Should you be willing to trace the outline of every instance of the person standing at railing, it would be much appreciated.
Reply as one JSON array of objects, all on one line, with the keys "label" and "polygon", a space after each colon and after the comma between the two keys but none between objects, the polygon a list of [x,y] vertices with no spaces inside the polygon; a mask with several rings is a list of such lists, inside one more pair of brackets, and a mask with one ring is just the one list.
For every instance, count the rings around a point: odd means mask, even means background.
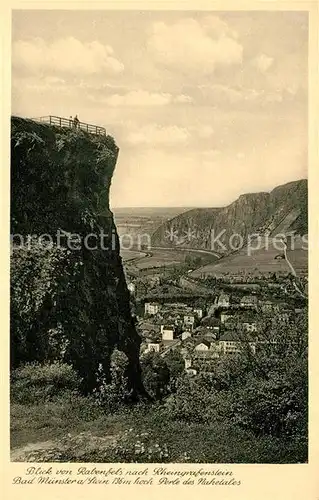
[{"label": "person standing at railing", "polygon": [[71,115],[69,118],[69,126],[71,129],[73,121],[73,117]]},{"label": "person standing at railing", "polygon": [[73,121],[74,127],[74,128],[78,128],[79,126],[79,120],[77,115],[76,114]]}]

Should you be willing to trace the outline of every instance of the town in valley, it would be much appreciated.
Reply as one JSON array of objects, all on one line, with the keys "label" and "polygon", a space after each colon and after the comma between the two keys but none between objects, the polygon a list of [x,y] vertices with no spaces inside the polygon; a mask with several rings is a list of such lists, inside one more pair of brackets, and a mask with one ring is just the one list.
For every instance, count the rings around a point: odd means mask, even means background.
[{"label": "town in valley", "polygon": [[[247,267],[233,272],[232,268],[227,269],[227,256],[216,257],[213,253],[197,251],[190,248],[155,248],[142,251],[122,250],[123,261],[131,302],[131,306],[138,332],[141,338],[141,357],[151,352],[157,353],[164,358],[170,353],[177,351],[184,361],[186,374],[195,375],[203,371],[207,371],[214,361],[224,356],[234,356],[247,349],[253,354],[275,340],[267,337],[267,333],[262,325],[276,314],[282,321],[294,322],[305,309],[306,301],[303,293],[307,289],[308,281],[307,268],[301,256],[306,257],[305,251],[290,252],[294,255],[300,253],[297,258],[298,278],[302,292],[295,288],[295,280],[281,251],[269,252],[267,265],[259,265],[252,267],[253,258],[247,260]],[[118,223],[119,231],[128,231],[130,226],[127,218],[124,225],[120,214]],[[223,272],[219,271],[220,263],[226,261]],[[140,226],[133,223],[131,227],[138,230]]]}]

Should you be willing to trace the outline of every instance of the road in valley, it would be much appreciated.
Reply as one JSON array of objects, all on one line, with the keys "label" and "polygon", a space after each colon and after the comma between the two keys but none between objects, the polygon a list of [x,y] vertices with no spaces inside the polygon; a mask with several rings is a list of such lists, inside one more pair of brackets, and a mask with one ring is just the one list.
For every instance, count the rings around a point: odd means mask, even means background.
[{"label": "road in valley", "polygon": [[200,249],[188,248],[182,247],[184,248],[178,247],[157,247],[153,246],[155,247],[151,247],[151,250],[166,250],[177,251],[197,253],[202,253],[214,256],[219,259],[223,256],[220,255],[215,252],[207,250]]}]

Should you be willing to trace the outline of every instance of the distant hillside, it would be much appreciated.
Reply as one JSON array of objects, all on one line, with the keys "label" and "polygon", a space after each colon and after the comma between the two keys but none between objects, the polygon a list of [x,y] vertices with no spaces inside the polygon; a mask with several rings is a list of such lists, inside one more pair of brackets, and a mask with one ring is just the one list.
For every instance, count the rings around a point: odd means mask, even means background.
[{"label": "distant hillside", "polygon": [[[232,235],[237,234],[246,241],[247,237],[255,233],[273,236],[280,233],[294,232],[301,235],[307,234],[308,229],[307,220],[307,203],[308,199],[307,186],[307,180],[303,179],[278,186],[269,193],[265,192],[244,194],[228,206],[219,208],[200,208],[191,210],[181,214],[165,222],[152,235],[152,246],[195,248],[214,250],[223,254],[228,254],[231,248],[229,242]],[[212,249],[212,238],[216,237],[220,232],[224,233],[219,239],[223,246],[216,245]]]}]

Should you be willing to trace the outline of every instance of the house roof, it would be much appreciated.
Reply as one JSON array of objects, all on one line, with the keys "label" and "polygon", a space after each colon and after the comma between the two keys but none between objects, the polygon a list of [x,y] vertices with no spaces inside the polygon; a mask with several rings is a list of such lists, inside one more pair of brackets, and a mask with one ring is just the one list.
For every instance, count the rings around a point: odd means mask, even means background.
[{"label": "house roof", "polygon": [[239,342],[240,340],[237,335],[232,332],[225,332],[220,338],[219,340],[222,341],[234,341]]},{"label": "house roof", "polygon": [[213,331],[210,329],[204,326],[201,326],[197,328],[195,332],[198,335],[213,334]]},{"label": "house roof", "polygon": [[163,340],[161,341],[161,345],[166,346],[172,345],[177,343],[178,341],[178,339],[169,339],[167,340]]},{"label": "house roof", "polygon": [[265,305],[271,305],[275,304],[274,300],[265,299],[261,299],[261,303]]},{"label": "house roof", "polygon": [[163,330],[170,330],[174,331],[174,325],[163,325]]},{"label": "house roof", "polygon": [[211,343],[211,342],[205,339],[202,339],[202,340],[196,343],[195,347],[197,347],[199,345],[203,344],[207,346],[208,347],[210,347]]}]

